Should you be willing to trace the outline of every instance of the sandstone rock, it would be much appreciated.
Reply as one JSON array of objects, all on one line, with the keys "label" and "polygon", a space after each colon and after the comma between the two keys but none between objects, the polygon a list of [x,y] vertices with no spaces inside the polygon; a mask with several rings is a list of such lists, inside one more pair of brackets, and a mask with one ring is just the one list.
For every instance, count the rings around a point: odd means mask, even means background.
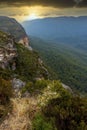
[{"label": "sandstone rock", "polygon": [[26,85],[26,83],[19,79],[15,78],[12,80],[12,85],[14,89],[19,90]]}]

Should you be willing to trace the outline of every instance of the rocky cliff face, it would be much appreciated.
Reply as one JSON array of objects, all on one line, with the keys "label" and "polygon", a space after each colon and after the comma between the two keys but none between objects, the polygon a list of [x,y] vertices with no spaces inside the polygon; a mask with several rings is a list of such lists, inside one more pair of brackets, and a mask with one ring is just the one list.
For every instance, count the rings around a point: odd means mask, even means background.
[{"label": "rocky cliff face", "polygon": [[[38,55],[33,49],[32,52],[29,48],[29,45],[27,44],[20,43],[20,44],[16,42],[13,36],[9,34],[5,33],[1,31],[0,32],[0,77],[2,74],[2,78],[4,78],[8,79],[10,76],[10,80],[11,78],[13,85],[14,83],[13,87],[15,86],[17,87],[17,91],[22,85],[23,88],[23,85],[21,84],[25,83],[26,79],[28,81],[32,80],[31,81],[39,79],[48,78],[48,72],[39,56]],[[28,40],[26,39],[25,39],[24,43]],[[24,83],[22,80],[19,79],[24,79]]]},{"label": "rocky cliff face", "polygon": [[15,19],[4,16],[0,16],[0,30],[4,32],[9,34],[10,35],[14,36],[15,41],[18,43],[22,44],[28,48],[28,49],[32,51],[32,48],[29,43],[29,38],[26,33],[24,29],[21,25],[21,24],[18,23]]},{"label": "rocky cliff face", "polygon": [[0,32],[0,67],[4,69],[6,68],[10,69],[15,70],[16,68],[15,58],[17,57],[17,49],[15,47],[14,42],[14,38],[10,35],[8,35],[2,32]]}]

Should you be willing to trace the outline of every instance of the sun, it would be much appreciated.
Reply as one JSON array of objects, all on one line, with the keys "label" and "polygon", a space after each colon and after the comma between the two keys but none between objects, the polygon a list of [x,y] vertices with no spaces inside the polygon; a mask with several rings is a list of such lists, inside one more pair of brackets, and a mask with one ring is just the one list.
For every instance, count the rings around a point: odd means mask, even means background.
[{"label": "sun", "polygon": [[39,17],[34,13],[33,13],[29,15],[28,19],[30,20],[37,19]]}]

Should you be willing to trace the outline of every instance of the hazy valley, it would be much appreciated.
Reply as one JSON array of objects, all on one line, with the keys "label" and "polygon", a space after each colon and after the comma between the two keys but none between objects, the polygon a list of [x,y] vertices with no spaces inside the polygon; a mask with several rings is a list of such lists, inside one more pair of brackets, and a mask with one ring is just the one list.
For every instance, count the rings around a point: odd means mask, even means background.
[{"label": "hazy valley", "polygon": [[31,46],[37,50],[38,51],[39,51],[42,57],[50,68],[53,71],[57,74],[56,75],[54,78],[60,79],[66,84],[70,86],[78,91],[78,90],[83,93],[86,92],[87,92],[86,82],[87,76],[86,77],[87,71],[87,28],[86,21],[87,23],[87,18],[86,16],[82,17],[63,17],[39,19],[30,21],[26,21],[22,23],[27,33],[30,37]]}]

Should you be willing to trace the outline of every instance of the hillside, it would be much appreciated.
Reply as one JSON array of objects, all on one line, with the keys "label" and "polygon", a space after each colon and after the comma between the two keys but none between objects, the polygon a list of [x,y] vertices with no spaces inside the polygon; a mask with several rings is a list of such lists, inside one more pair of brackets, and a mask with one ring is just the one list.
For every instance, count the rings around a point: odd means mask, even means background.
[{"label": "hillside", "polygon": [[[46,68],[43,63],[42,63],[40,58],[36,52],[29,50],[29,48],[19,43],[16,43],[13,37],[13,36],[10,35],[1,31],[0,32],[0,98],[1,96],[0,101],[0,118],[4,116],[8,111],[4,113],[4,107],[9,108],[9,106],[7,105],[9,102],[9,98],[12,97],[13,93],[13,89],[15,89],[14,93],[15,93],[17,97],[21,89],[27,84],[27,83],[31,85],[32,84],[39,79],[48,79],[49,75],[49,74]],[[25,87],[25,92],[27,91]]]},{"label": "hillside", "polygon": [[87,118],[87,98],[78,96],[70,91],[67,87],[64,87],[61,82],[57,80],[53,80],[47,68],[44,64],[43,60],[40,57],[37,52],[36,53],[33,49],[31,50],[29,49],[29,45],[27,45],[23,43],[18,43],[11,34],[10,34],[0,31],[0,130],[65,130],[86,130],[87,128],[86,120]]},{"label": "hillside", "polygon": [[[0,66],[2,70],[1,69],[2,74],[4,70],[7,69],[8,71],[13,73],[14,76],[16,74],[20,76],[18,77],[23,77],[21,76],[27,77],[24,79],[30,79],[32,80],[36,78],[38,78],[42,77],[47,76],[47,72],[44,65],[41,61],[40,58],[36,52],[32,50],[33,51],[29,50],[29,49],[24,43],[24,45],[20,43],[16,43],[13,37],[12,36],[2,32],[0,32],[0,55],[1,53],[0,58]],[[12,78],[12,75],[11,76]],[[32,78],[33,76],[33,79]]]},{"label": "hillside", "polygon": [[87,77],[86,72],[87,74],[87,54],[82,51],[80,51],[78,50],[65,45],[58,44],[49,42],[47,42],[39,38],[33,37],[31,35],[30,40],[31,46],[38,51],[40,55],[50,69],[51,71],[55,72],[54,76],[52,77],[55,79],[61,79],[62,82],[68,85],[74,90],[79,91],[84,94],[85,93],[87,93],[87,89],[86,85],[87,83],[86,81]]}]

